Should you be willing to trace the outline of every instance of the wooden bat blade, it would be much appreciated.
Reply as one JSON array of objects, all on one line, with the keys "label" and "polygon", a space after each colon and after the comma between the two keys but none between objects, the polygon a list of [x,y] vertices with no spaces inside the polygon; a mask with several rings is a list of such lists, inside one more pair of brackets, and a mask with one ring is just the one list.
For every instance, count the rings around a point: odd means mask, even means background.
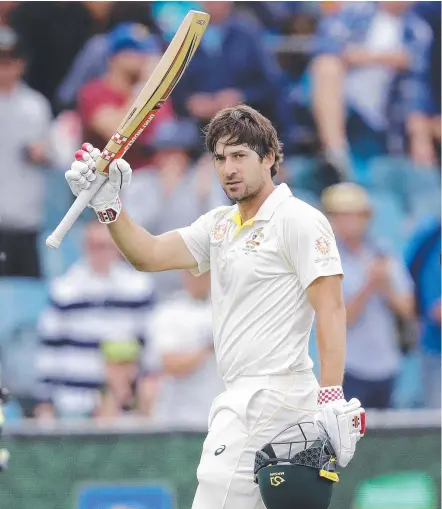
[{"label": "wooden bat blade", "polygon": [[186,16],[157,66],[135,101],[102,152],[97,161],[96,170],[104,173],[108,173],[108,166],[113,159],[122,157],[150,123],[173,90],[187,67],[198,46],[210,19],[209,15],[203,12],[195,11],[190,11]]}]

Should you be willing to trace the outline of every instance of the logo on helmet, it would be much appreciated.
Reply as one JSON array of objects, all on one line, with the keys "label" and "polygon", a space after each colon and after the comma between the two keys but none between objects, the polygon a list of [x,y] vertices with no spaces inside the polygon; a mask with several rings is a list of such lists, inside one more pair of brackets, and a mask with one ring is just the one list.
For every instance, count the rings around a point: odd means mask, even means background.
[{"label": "logo on helmet", "polygon": [[275,487],[276,487],[285,482],[285,478],[284,480],[282,477],[284,474],[284,472],[273,472],[271,473],[270,474],[270,484]]}]

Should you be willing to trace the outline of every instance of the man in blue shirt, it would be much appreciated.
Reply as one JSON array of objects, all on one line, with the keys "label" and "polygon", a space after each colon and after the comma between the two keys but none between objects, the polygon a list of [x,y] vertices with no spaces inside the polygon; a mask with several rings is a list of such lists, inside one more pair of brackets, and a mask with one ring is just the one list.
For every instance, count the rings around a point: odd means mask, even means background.
[{"label": "man in blue shirt", "polygon": [[415,291],[416,309],[420,324],[420,340],[419,344],[421,355],[421,362],[424,405],[429,408],[441,408],[441,402],[441,223],[440,218],[426,218],[418,227],[411,238],[406,253],[407,265],[415,284]]},{"label": "man in blue shirt", "polygon": [[331,223],[337,239],[344,273],[343,292],[347,315],[347,352],[344,385],[345,394],[358,398],[365,408],[389,408],[396,378],[400,370],[402,359],[396,329],[396,316],[409,317],[413,314],[412,282],[404,265],[397,257],[387,253],[380,247],[378,239],[371,239],[368,234],[372,210],[368,194],[361,186],[351,183],[342,183],[330,187],[323,192],[322,199],[323,208]]}]

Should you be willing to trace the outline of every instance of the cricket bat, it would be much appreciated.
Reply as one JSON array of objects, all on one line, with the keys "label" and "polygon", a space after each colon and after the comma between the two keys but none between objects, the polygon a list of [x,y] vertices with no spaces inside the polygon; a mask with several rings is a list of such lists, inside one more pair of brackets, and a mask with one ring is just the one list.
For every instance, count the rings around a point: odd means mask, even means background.
[{"label": "cricket bat", "polygon": [[117,158],[122,158],[153,119],[176,85],[188,66],[191,59],[197,49],[211,17],[206,13],[192,10],[187,14],[158,64],[150,77],[98,158],[96,164],[96,177],[90,188],[81,192],[55,230],[46,240],[46,246],[58,249],[63,239],[87,205],[106,181],[110,163]]}]

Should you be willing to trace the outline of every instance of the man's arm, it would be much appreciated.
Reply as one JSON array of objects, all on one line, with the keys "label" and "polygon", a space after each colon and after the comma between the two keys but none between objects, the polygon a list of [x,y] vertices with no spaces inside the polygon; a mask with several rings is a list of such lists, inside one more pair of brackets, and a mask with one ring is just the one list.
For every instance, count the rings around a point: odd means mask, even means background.
[{"label": "man's arm", "polygon": [[177,269],[193,269],[197,267],[197,263],[187,247],[183,239],[179,233],[175,231],[168,232],[158,236],[154,236],[133,221],[123,209],[121,213],[116,221],[108,225],[110,233],[114,241],[122,253],[131,264],[135,268],[140,271],[151,272],[156,272]]},{"label": "man's arm", "polygon": [[335,275],[333,276],[319,277],[306,289],[307,296],[316,314],[317,339],[320,361],[320,383],[322,387],[342,386],[345,364],[346,334],[346,314],[345,307],[342,295],[342,279],[341,275]]},{"label": "man's arm", "polygon": [[[93,198],[89,204],[95,211],[100,222],[106,224],[114,241],[127,260],[139,271],[154,272],[177,269],[194,269],[195,273],[209,270],[211,222],[214,210],[202,216],[189,227],[155,236],[136,224],[122,208],[119,193],[130,185],[132,172],[130,165],[124,159],[116,159],[110,165],[108,179]],[[86,142],[76,154],[76,161],[71,165],[71,169],[66,172],[65,176],[74,195],[78,196],[81,191],[89,188],[95,177],[94,173],[95,161],[101,152]]]},{"label": "man's arm", "polygon": [[204,363],[213,353],[213,347],[206,347],[185,353],[165,353],[162,358],[163,365],[163,369],[165,373],[175,377],[183,377],[192,373],[198,369],[200,365]]}]

